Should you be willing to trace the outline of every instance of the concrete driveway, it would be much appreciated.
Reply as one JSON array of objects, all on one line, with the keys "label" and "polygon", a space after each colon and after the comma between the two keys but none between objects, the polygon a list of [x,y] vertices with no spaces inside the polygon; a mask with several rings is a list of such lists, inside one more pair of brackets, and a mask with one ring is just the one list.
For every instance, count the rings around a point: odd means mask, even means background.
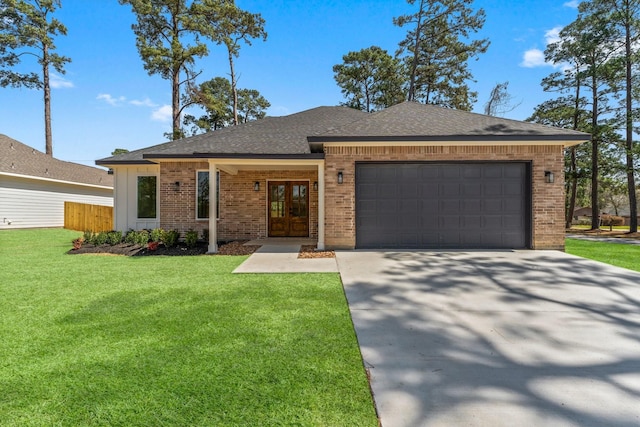
[{"label": "concrete driveway", "polygon": [[640,426],[640,274],[553,251],[455,252],[337,252],[337,259],[365,364],[370,369],[372,388],[383,427],[413,426]]}]

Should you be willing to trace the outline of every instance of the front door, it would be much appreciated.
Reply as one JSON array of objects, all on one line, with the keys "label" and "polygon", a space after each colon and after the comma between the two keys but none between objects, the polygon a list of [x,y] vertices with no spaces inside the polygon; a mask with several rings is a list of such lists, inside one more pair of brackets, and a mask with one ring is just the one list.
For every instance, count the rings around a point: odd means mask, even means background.
[{"label": "front door", "polygon": [[308,182],[286,181],[272,182],[268,184],[269,208],[269,237],[309,237],[309,199]]}]

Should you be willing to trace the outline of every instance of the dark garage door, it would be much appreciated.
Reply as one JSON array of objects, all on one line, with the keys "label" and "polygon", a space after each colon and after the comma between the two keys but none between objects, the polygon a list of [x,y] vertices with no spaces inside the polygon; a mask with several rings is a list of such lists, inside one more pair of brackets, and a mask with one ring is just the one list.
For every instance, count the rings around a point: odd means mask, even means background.
[{"label": "dark garage door", "polygon": [[356,247],[361,248],[529,248],[530,213],[528,163],[356,163]]}]

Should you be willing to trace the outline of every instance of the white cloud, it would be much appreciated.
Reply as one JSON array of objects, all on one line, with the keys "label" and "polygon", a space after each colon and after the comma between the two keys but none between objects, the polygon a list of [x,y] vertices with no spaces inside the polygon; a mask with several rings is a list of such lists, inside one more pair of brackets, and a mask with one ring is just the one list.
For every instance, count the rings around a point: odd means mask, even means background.
[{"label": "white cloud", "polygon": [[553,43],[560,42],[560,37],[559,35],[560,31],[564,28],[561,26],[557,26],[545,32],[545,37],[546,43],[547,45]]},{"label": "white cloud", "polygon": [[152,114],[151,119],[155,121],[166,122],[170,122],[172,119],[172,107],[169,105],[164,105],[154,110]]},{"label": "white cloud", "polygon": [[545,61],[544,54],[541,50],[535,48],[526,51],[523,56],[523,60],[520,65],[526,68],[531,68],[543,66],[550,65]]},{"label": "white cloud", "polygon": [[579,4],[580,4],[580,0],[572,0],[565,2],[563,5],[564,7],[573,8],[577,9]]},{"label": "white cloud", "polygon": [[142,100],[131,100],[129,103],[135,106],[143,107],[147,107],[154,108],[159,106],[153,102],[147,97],[148,98],[146,98]]},{"label": "white cloud", "polygon": [[74,86],[72,82],[55,73],[51,73],[50,78],[50,84],[51,88],[57,89],[62,88],[73,88]]},{"label": "white cloud", "polygon": [[115,98],[112,95],[108,94],[99,94],[96,98],[97,100],[101,100],[114,107],[126,101],[126,97],[122,96]]}]

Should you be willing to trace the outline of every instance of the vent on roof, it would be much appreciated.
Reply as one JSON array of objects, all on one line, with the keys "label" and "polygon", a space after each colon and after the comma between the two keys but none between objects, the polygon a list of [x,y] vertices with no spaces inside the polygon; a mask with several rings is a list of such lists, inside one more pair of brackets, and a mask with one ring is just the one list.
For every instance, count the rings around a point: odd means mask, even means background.
[{"label": "vent on roof", "polygon": [[10,145],[10,149],[11,149],[15,150],[13,142],[11,142]]},{"label": "vent on roof", "polygon": [[48,175],[49,175],[49,171],[47,167],[45,170],[45,174]]},{"label": "vent on roof", "polygon": [[11,169],[15,169],[15,164],[16,163],[12,162],[11,167]]},{"label": "vent on roof", "polygon": [[36,154],[36,150],[34,149],[32,149],[32,154]]}]

